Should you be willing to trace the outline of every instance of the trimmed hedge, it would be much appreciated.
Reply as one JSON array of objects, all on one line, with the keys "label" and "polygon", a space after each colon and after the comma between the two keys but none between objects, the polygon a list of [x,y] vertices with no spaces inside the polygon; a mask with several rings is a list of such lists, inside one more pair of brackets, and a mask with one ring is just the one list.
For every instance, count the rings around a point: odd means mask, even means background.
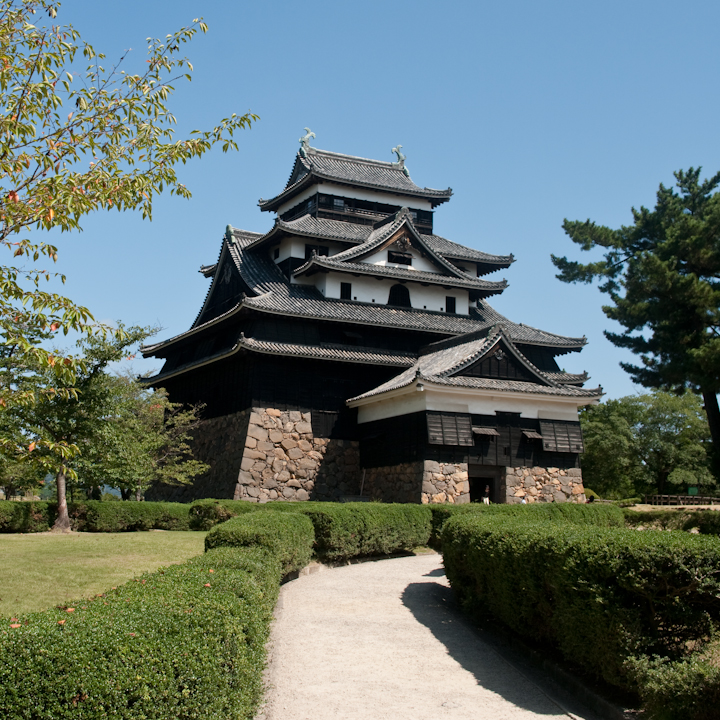
[{"label": "trimmed hedge", "polygon": [[265,645],[282,572],[281,563],[263,548],[216,549],[188,562],[147,575],[92,600],[77,602],[72,613],[66,607],[20,617],[20,628],[0,628],[0,717],[10,720],[99,720],[107,718],[142,720],[173,718],[222,720],[253,717],[261,697]]},{"label": "trimmed hedge", "polygon": [[296,505],[300,511],[311,519],[315,529],[315,551],[320,559],[336,561],[357,557],[389,554],[404,551],[410,551],[417,547],[427,545],[431,529],[431,514],[427,506],[403,504],[359,503],[317,503],[312,506],[306,503]]},{"label": "trimmed hedge", "polygon": [[309,518],[300,513],[277,513],[255,512],[241,515],[221,524],[209,532],[205,539],[205,549],[209,550],[219,547],[244,547],[255,546],[267,549],[281,562],[285,573],[300,569],[310,562],[315,536],[312,523]]},{"label": "trimmed hedge", "polygon": [[642,526],[648,528],[654,529],[688,531],[695,528],[702,534],[713,535],[720,535],[720,511],[708,510],[659,510],[641,511],[625,510],[625,521],[627,526],[632,527]]},{"label": "trimmed hedge", "polygon": [[442,536],[445,571],[464,608],[491,614],[521,635],[556,646],[566,657],[609,682],[629,689],[638,688],[638,674],[632,670],[630,659],[657,656],[681,661],[692,649],[702,647],[720,625],[720,541],[713,538],[666,533],[640,533],[625,529],[586,527],[575,524],[535,524],[479,513],[456,516],[445,523]]},{"label": "trimmed hedge", "polygon": [[47,502],[20,502],[4,500],[0,502],[0,533],[31,533],[48,531],[50,525],[50,517],[54,521],[55,515],[54,511]]},{"label": "trimmed hedge", "polygon": [[207,499],[193,502],[189,507],[190,527],[195,530],[209,530],[216,525],[238,515],[256,510],[257,504],[244,501]]},{"label": "trimmed hedge", "polygon": [[[158,502],[116,502],[86,501],[78,503],[69,503],[68,508],[73,530],[91,532],[120,532],[156,529],[171,530],[190,530],[189,505],[180,503]],[[26,502],[0,501],[0,533],[28,533],[48,531],[55,521],[57,514],[57,504],[50,502]]]},{"label": "trimmed hedge", "polygon": [[432,504],[427,506],[432,513],[432,530],[429,545],[439,551],[441,547],[441,537],[443,525],[448,519],[457,515],[481,513],[500,518],[509,518],[514,517],[535,522],[568,523],[604,527],[624,527],[624,516],[622,510],[614,505],[597,504],[551,503],[524,505],[518,504],[510,505],[500,504],[486,505],[482,503],[459,505],[436,505]]}]

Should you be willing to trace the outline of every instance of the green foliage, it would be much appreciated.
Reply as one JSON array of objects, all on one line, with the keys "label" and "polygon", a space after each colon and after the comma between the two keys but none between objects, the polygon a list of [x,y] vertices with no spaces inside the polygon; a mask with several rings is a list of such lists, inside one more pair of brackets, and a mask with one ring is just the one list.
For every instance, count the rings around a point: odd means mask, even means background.
[{"label": "green foliage", "polygon": [[621,334],[606,332],[606,336],[617,346],[627,348],[640,357],[641,365],[621,364],[634,381],[644,386],[681,392],[688,389],[702,394],[708,413],[714,446],[720,445],[720,412],[717,399],[720,383],[720,286],[717,281],[720,270],[720,193],[715,191],[720,183],[720,173],[700,183],[700,168],[675,173],[678,191],[660,185],[654,210],[633,210],[633,224],[615,230],[587,221],[564,221],[563,229],[582,250],[605,249],[603,260],[584,264],[553,256],[552,261],[560,271],[558,278],[565,282],[589,282],[600,278],[600,290],[609,296],[611,304],[602,308],[606,315],[624,328]]},{"label": "green foliage", "polygon": [[206,551],[219,547],[259,547],[267,550],[281,562],[285,573],[301,569],[310,562],[315,537],[312,522],[302,513],[275,513],[253,512],[243,514],[213,528],[205,538]]},{"label": "green foliage", "polygon": [[626,510],[625,515],[625,522],[628,527],[641,527],[654,529],[688,531],[695,529],[701,534],[720,536],[720,512],[711,510],[658,510],[642,511]]},{"label": "green foliage", "polygon": [[192,503],[189,510],[191,528],[195,530],[208,530],[215,526],[243,513],[257,510],[258,505],[245,501],[205,499]]},{"label": "green foliage", "polygon": [[638,677],[630,672],[629,658],[661,656],[676,662],[703,648],[720,624],[720,541],[713,538],[674,533],[661,533],[565,524],[530,523],[520,518],[500,518],[484,513],[456,516],[445,523],[442,536],[445,571],[464,608],[490,614],[523,636],[554,645],[572,662],[616,685],[634,689]]},{"label": "green foliage", "polygon": [[0,533],[26,533],[45,532],[49,530],[51,517],[54,521],[55,511],[51,504],[46,502],[26,502],[0,501]]},{"label": "green foliage", "polygon": [[645,709],[653,720],[716,720],[720,703],[720,666],[704,653],[701,657],[692,657],[675,662],[659,659],[651,660],[647,658],[634,659],[628,663],[632,673],[636,676]]},{"label": "green foliage", "polygon": [[[190,530],[189,506],[181,503],[149,502],[115,502],[87,501],[69,504],[69,513],[72,529],[76,531],[95,532],[119,532],[158,529],[165,530]],[[0,533],[22,533],[45,532],[55,521],[57,514],[57,504],[48,502],[20,502],[0,501]]]},{"label": "green foliage", "polygon": [[[35,330],[92,332],[98,329],[89,310],[60,295],[42,290],[39,282],[52,276],[45,263],[57,261],[58,247],[31,235],[31,231],[80,230],[82,217],[97,210],[139,210],[150,219],[154,195],[165,191],[188,199],[190,192],[177,178],[175,166],[205,154],[216,143],[225,151],[237,148],[232,135],[257,120],[255,114],[230,115],[208,131],[193,131],[187,138],[175,139],[175,119],[167,103],[177,80],[191,80],[192,64],[179,53],[198,31],[205,33],[207,27],[200,19],[161,40],[148,39],[148,59],[128,68],[125,56],[106,65],[105,56],[83,41],[72,25],[55,25],[59,7],[42,0],[0,0],[0,243],[11,256],[0,269],[0,335],[20,360],[53,368],[60,379],[71,385],[76,360],[53,356],[38,343]],[[37,396],[33,388],[19,388],[0,384],[0,405],[33,401]]]},{"label": "green foliage", "polygon": [[212,720],[253,717],[261,697],[265,647],[282,571],[279,561],[263,548],[231,548],[213,550],[182,565],[169,567],[142,577],[92,600],[79,602],[72,608],[59,608],[18,618],[15,627],[7,623],[0,631],[0,716],[9,720],[31,717],[37,720],[97,720],[110,717],[137,720],[152,718],[208,718]]},{"label": "green foliage", "polygon": [[191,526],[197,529],[207,529],[229,517],[249,512],[300,513],[307,515],[313,523],[315,535],[314,551],[320,559],[335,561],[357,557],[387,554],[410,550],[427,544],[430,535],[431,515],[428,507],[402,504],[309,502],[295,503],[278,502],[262,504],[249,503],[245,501],[203,500],[191,505]]},{"label": "green foliage", "polygon": [[708,449],[710,445],[710,434],[704,409],[698,397],[689,392],[679,396],[660,391],[647,394],[629,396],[582,408],[580,418],[585,444],[585,451],[581,459],[584,482],[590,485],[604,497],[615,499],[658,493],[687,493],[687,486],[701,486],[706,492],[715,490],[716,483],[709,469]]},{"label": "green foliage", "polygon": [[510,518],[531,522],[568,523],[601,527],[622,527],[624,523],[623,511],[613,505],[591,503],[590,504],[556,503],[525,505],[510,505],[498,504],[488,505],[474,503],[462,505],[431,504],[427,506],[432,514],[432,530],[429,545],[440,552],[442,548],[441,538],[443,526],[447,520],[458,515],[478,514],[499,519]]},{"label": "green foliage", "polygon": [[83,503],[70,504],[69,512],[74,530],[92,532],[115,532],[138,531],[155,529],[166,530],[190,530],[189,506],[181,503],[159,502],[117,502],[87,501]]}]

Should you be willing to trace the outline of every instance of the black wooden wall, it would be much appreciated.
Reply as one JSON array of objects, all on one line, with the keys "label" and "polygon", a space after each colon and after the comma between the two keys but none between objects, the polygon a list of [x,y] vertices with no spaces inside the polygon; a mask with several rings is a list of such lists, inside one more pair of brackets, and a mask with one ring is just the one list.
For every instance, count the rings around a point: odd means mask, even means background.
[{"label": "black wooden wall", "polygon": [[[524,467],[557,467],[564,469],[579,467],[580,452],[551,452],[543,449],[543,440],[529,439],[523,434],[524,430],[540,433],[542,421],[518,417],[515,413],[499,413],[495,415],[472,415],[448,413],[419,413],[384,419],[359,425],[361,466],[366,467],[381,467],[425,459],[441,462],[469,463],[477,465]],[[457,415],[465,418],[469,417],[472,426],[492,428],[499,432],[497,436],[482,435],[473,433],[471,444],[461,445],[442,444],[430,441],[437,438],[436,432],[428,432],[428,415],[430,415],[430,431],[435,415]],[[565,425],[580,433],[580,423],[557,421],[552,424]]]}]

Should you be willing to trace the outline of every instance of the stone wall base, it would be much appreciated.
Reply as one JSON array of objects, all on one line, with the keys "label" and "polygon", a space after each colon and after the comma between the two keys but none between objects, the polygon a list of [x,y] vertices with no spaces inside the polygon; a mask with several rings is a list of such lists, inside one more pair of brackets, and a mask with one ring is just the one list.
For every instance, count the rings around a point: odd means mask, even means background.
[{"label": "stone wall base", "polygon": [[252,502],[322,500],[338,500],[347,495],[358,495],[360,489],[359,442],[313,437],[311,412],[283,411],[272,408],[253,408],[250,414],[242,458],[233,497]]},{"label": "stone wall base", "polygon": [[586,501],[581,470],[577,468],[564,470],[552,467],[548,468],[535,467],[529,468],[522,467],[514,468],[508,466],[505,471],[506,502],[513,504],[521,503],[524,497],[527,503],[546,502],[565,502],[582,503]]},{"label": "stone wall base", "polygon": [[151,486],[145,493],[145,499],[156,501],[189,502],[204,498],[232,498],[236,487],[238,470],[242,461],[244,449],[244,439],[247,432],[250,410],[246,410],[234,414],[211,419],[203,420],[195,431],[191,445],[195,458],[211,466],[207,473],[197,477],[191,485],[175,487],[159,484]]}]

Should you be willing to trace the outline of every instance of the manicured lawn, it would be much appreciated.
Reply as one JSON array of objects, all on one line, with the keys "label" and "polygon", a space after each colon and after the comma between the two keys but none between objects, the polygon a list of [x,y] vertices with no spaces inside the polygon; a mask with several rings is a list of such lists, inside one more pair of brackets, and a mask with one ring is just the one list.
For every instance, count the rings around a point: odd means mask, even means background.
[{"label": "manicured lawn", "polygon": [[64,535],[36,534],[0,535],[0,617],[41,610],[103,592],[147,571],[154,570],[161,566],[182,562],[203,552],[206,532],[180,531],[150,531],[121,533],[80,533]]}]

